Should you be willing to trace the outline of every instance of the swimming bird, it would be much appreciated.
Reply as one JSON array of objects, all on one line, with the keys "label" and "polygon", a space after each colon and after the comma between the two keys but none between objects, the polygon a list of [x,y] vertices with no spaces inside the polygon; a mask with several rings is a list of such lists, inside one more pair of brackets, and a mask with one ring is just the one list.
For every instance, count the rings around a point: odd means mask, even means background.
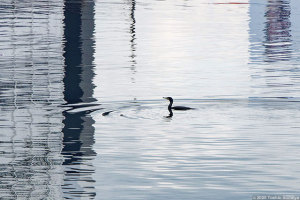
[{"label": "swimming bird", "polygon": [[110,114],[110,113],[114,111],[108,111],[103,113],[102,112],[102,116],[106,116]]},{"label": "swimming bird", "polygon": [[186,110],[195,109],[193,108],[182,106],[172,106],[173,104],[173,98],[171,97],[162,97],[165,99],[169,100],[169,102],[170,102],[168,106],[168,109],[171,113],[172,109],[175,110]]}]

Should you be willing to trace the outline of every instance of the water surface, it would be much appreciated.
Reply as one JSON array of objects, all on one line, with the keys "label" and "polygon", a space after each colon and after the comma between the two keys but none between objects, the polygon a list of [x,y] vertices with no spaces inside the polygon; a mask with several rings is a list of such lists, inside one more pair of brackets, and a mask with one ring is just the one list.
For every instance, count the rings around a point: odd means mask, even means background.
[{"label": "water surface", "polygon": [[[0,120],[1,134],[0,147],[1,159],[0,198],[5,199],[203,199],[251,199],[254,194],[298,194],[300,182],[299,136],[300,106],[300,80],[299,71],[300,51],[299,2],[295,0],[278,0],[270,1],[244,0],[233,3],[225,0],[215,1],[121,1],[117,0],[111,1],[8,1],[0,7],[0,68]],[[196,109],[182,112],[175,110],[172,118],[168,118],[167,102],[162,96],[172,96],[175,100],[174,104],[188,106]],[[114,111],[103,117],[106,111]]]}]

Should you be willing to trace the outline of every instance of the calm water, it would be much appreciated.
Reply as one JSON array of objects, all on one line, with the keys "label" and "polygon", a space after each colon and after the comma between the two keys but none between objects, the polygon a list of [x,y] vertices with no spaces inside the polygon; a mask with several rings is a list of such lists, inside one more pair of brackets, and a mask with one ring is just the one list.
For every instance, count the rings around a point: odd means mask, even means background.
[{"label": "calm water", "polygon": [[[105,200],[184,199],[235,199],[252,199],[252,195],[273,194],[290,194],[299,195],[300,185],[300,92],[300,4],[298,0],[274,0],[270,1],[248,0],[235,1],[243,4],[229,3],[225,0],[193,0],[189,1],[175,0],[154,1],[116,0],[79,1],[59,0],[15,1],[9,0],[0,4],[0,128],[0,199],[101,199]],[[189,111],[174,111],[173,118],[168,118],[167,103],[162,96],[173,96],[176,104],[197,108]],[[114,111],[103,117],[106,111]]]}]

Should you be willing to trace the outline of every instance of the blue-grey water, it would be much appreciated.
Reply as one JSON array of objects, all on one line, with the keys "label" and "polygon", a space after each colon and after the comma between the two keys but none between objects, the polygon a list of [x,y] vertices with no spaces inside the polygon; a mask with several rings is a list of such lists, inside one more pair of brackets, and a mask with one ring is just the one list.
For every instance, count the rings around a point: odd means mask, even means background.
[{"label": "blue-grey water", "polygon": [[[213,200],[231,200],[251,199],[257,195],[287,194],[299,196],[300,184],[300,52],[300,2],[296,0],[240,0],[236,1],[218,0],[156,0],[150,1],[138,0],[41,0],[31,1],[5,0],[0,6],[0,199],[41,199],[166,200],[198,199]],[[167,102],[163,96],[172,96],[176,105],[190,106],[196,109],[185,111],[173,111],[173,117],[168,117]],[[113,112],[103,116],[108,110]]]}]

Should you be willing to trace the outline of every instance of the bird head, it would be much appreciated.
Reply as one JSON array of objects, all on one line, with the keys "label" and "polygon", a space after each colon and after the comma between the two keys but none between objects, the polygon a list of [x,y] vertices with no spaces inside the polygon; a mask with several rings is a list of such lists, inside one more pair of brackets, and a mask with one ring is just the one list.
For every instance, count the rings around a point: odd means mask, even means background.
[{"label": "bird head", "polygon": [[173,101],[172,97],[162,97],[165,99],[170,100],[168,101]]}]

